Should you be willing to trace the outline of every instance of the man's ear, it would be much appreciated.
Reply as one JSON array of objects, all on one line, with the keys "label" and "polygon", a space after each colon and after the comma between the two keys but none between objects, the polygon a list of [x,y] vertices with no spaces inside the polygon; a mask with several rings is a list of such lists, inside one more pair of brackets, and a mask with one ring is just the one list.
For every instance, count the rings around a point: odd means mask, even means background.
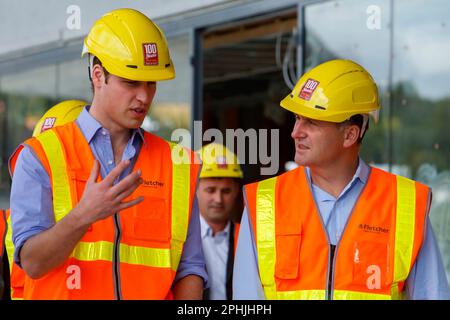
[{"label": "man's ear", "polygon": [[99,88],[104,82],[104,74],[103,69],[100,65],[96,64],[95,64],[92,69],[91,73],[93,86],[96,88]]},{"label": "man's ear", "polygon": [[360,128],[356,125],[348,125],[344,130],[344,137],[343,146],[346,148],[348,148],[358,143],[360,132]]}]

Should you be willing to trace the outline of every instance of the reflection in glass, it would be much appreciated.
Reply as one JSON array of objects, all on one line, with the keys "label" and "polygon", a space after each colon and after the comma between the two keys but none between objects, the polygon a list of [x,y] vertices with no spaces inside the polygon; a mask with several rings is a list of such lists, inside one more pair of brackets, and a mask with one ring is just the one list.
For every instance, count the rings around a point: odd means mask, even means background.
[{"label": "reflection in glass", "polygon": [[[306,39],[305,50],[305,69],[307,70],[324,61],[339,58],[346,58],[354,60],[364,66],[373,76],[378,85],[382,102],[381,121],[377,124],[372,123],[362,147],[362,157],[371,164],[424,183],[433,189],[433,200],[430,213],[430,217],[441,251],[448,275],[450,276],[450,133],[449,125],[450,113],[450,64],[448,60],[450,56],[450,7],[447,0],[413,0],[390,0],[380,1],[341,0],[307,6],[305,12]],[[378,24],[379,28],[372,28],[375,19],[379,19]]]}]

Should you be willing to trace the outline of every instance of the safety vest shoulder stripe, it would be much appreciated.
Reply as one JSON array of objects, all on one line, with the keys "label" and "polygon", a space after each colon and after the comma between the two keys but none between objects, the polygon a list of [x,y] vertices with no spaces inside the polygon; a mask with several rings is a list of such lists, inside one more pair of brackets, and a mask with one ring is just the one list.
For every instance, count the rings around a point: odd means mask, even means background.
[{"label": "safety vest shoulder stripe", "polygon": [[64,156],[64,151],[61,145],[59,138],[54,130],[49,130],[37,136],[47,157],[50,166],[52,181],[53,205],[55,220],[57,222],[63,218],[73,207],[70,186],[70,181],[67,172],[66,162]]},{"label": "safety vest shoulder stripe", "polygon": [[414,231],[415,229],[415,200],[416,196],[415,189],[415,182],[406,178],[397,175],[397,197],[395,239],[395,247],[394,278],[394,282],[405,281],[409,273],[413,256]]},{"label": "safety vest shoulder stripe", "polygon": [[178,223],[172,223],[172,238],[181,241],[185,240],[187,231],[185,227],[188,224],[190,192],[185,192],[190,189],[190,158],[187,150],[180,146],[172,142],[168,142],[170,146],[172,159],[172,195],[178,195],[176,196],[172,196],[172,221],[176,221]]},{"label": "safety vest shoulder stripe", "polygon": [[172,195],[171,199],[172,203],[172,223],[171,227],[172,231],[171,246],[173,250],[171,254],[173,261],[172,265],[177,267],[181,258],[182,246],[187,236],[187,230],[190,208],[190,159],[188,151],[179,145],[168,141],[171,150],[172,166]]},{"label": "safety vest shoulder stripe", "polygon": [[275,286],[274,278],[276,258],[275,235],[275,211],[276,205],[275,201],[276,177],[259,182],[258,184],[256,194],[256,219],[257,229],[256,227],[257,236],[256,236],[258,243],[257,247],[261,281],[264,287],[271,286]]}]

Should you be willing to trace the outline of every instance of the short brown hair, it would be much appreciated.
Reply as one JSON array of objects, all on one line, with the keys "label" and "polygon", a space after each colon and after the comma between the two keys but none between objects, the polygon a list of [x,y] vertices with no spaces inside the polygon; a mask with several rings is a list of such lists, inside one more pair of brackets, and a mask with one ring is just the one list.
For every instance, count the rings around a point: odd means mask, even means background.
[{"label": "short brown hair", "polygon": [[[96,57],[94,56],[92,65],[92,68],[97,64],[102,67],[103,71],[104,71],[105,79],[105,83],[107,83],[108,79],[108,78],[110,74],[102,64],[100,60]],[[90,68],[91,68],[91,66],[89,66],[89,78],[91,82],[91,89],[94,94],[94,88],[91,75],[92,71]]]},{"label": "short brown hair", "polygon": [[[360,130],[361,132],[364,120],[364,119],[363,115],[359,114],[349,117],[351,118],[341,123],[339,123],[339,126],[344,125],[356,125]],[[369,118],[368,120],[363,135],[358,138],[357,143],[360,145],[365,135],[369,128]]]}]

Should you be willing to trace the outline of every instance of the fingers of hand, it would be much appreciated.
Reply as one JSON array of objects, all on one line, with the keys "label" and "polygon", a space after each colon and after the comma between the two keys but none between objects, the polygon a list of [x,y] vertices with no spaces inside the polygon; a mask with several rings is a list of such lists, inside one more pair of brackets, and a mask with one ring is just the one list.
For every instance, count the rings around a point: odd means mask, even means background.
[{"label": "fingers of hand", "polygon": [[137,181],[135,181],[131,184],[125,189],[120,193],[116,195],[115,200],[119,202],[123,201],[125,199],[131,195],[139,186],[142,182],[142,179],[139,178]]},{"label": "fingers of hand", "polygon": [[91,171],[88,181],[88,183],[94,183],[97,179],[98,176],[100,172],[100,166],[98,161],[96,160],[94,160],[94,163],[92,168]]},{"label": "fingers of hand", "polygon": [[118,183],[112,187],[111,188],[110,190],[113,197],[117,197],[123,193],[127,192],[127,194],[130,190],[130,194],[142,183],[142,179],[140,178],[141,172],[140,170],[137,171],[130,174]]},{"label": "fingers of hand", "polygon": [[130,207],[134,206],[140,203],[145,199],[143,198],[145,197],[141,196],[137,198],[129,201],[127,202],[122,202],[119,206],[119,210],[123,210]]},{"label": "fingers of hand", "polygon": [[119,177],[123,170],[124,170],[130,165],[130,161],[128,160],[123,160],[107,175],[103,181],[105,184],[110,185],[110,186],[114,184],[114,181]]}]

